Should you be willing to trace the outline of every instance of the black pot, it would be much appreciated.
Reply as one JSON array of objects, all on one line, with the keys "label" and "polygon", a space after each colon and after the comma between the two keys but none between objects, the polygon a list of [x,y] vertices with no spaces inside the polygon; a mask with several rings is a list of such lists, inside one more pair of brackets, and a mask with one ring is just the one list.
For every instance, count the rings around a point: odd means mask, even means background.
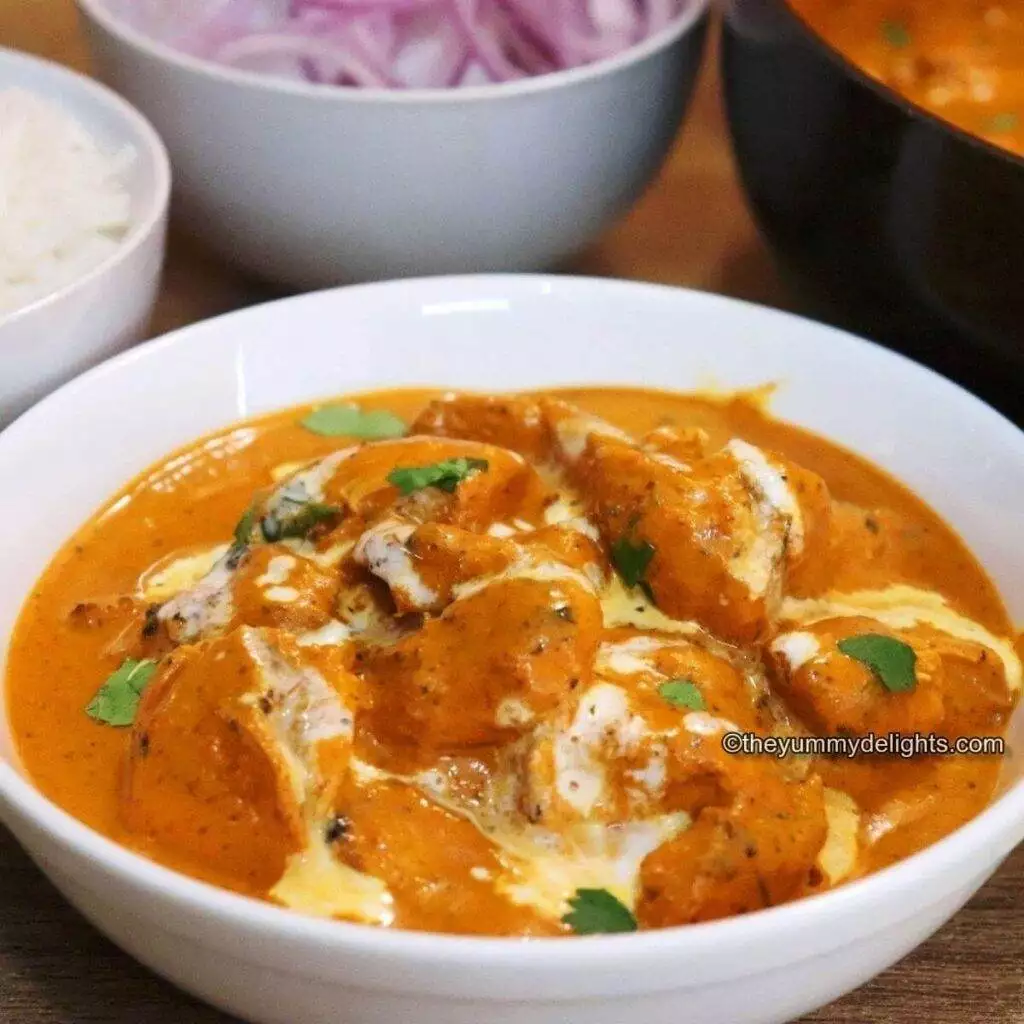
[{"label": "black pot", "polygon": [[946,124],[865,76],[821,39],[779,0],[730,0],[725,20],[722,57],[729,124],[743,182],[758,222],[785,270],[820,316],[901,350],[964,384],[1024,423],[1024,396],[1018,397],[1017,381],[1024,382],[1024,161]]}]

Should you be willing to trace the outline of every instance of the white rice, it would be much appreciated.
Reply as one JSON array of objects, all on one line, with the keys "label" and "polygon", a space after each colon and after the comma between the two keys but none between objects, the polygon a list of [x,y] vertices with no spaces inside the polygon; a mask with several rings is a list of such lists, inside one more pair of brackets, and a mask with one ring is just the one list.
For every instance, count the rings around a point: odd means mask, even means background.
[{"label": "white rice", "polygon": [[0,316],[28,304],[89,272],[116,251],[130,226],[130,198],[125,185],[125,173],[135,155],[130,146],[116,153],[106,152],[83,127],[58,105],[20,88],[0,90]]}]

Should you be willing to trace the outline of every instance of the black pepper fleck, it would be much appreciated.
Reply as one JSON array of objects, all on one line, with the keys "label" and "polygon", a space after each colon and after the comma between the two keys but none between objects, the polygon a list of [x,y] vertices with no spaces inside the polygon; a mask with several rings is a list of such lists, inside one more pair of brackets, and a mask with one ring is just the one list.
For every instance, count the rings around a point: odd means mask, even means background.
[{"label": "black pepper fleck", "polygon": [[143,638],[150,638],[156,635],[159,629],[159,621],[158,616],[160,605],[152,604],[147,607],[143,626],[141,631]]},{"label": "black pepper fleck", "polygon": [[351,826],[351,822],[347,817],[341,816],[336,816],[327,825],[325,831],[325,839],[328,844],[334,843],[345,837],[348,833]]}]

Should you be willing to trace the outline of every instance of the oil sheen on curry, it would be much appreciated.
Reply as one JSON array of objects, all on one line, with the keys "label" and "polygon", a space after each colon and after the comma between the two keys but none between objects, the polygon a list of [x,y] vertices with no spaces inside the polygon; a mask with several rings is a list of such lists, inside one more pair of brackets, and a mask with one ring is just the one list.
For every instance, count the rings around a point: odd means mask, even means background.
[{"label": "oil sheen on curry", "polygon": [[787,0],[815,31],[857,66],[903,96],[962,129],[1017,154],[1024,155],[1024,0]]},{"label": "oil sheen on curry", "polygon": [[1001,757],[763,756],[726,753],[726,735],[854,737],[896,731],[949,737],[1002,735],[1022,685],[1014,635],[995,589],[957,537],[909,491],[851,453],[769,417],[757,396],[699,397],[645,391],[581,389],[511,397],[396,390],[248,421],[179,452],[134,481],[71,540],[42,577],[23,611],[12,646],[7,691],[21,758],[42,791],[93,828],[173,869],[304,913],[398,928],[522,937],[661,928],[742,914],[838,886],[927,845],[975,815],[993,795]]}]

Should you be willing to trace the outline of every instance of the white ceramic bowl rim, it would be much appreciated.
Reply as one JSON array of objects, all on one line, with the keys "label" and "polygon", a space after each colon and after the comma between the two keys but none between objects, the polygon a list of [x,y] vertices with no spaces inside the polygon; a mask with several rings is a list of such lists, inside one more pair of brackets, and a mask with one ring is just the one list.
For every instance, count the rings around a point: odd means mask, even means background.
[{"label": "white ceramic bowl rim", "polygon": [[509,82],[465,87],[394,89],[374,87],[349,88],[298,81],[234,68],[192,56],[151,38],[110,12],[104,0],[77,0],[78,5],[108,32],[126,44],[144,52],[153,58],[176,65],[187,71],[231,84],[308,98],[315,101],[422,105],[447,104],[452,105],[490,100],[510,99],[583,83],[627,68],[670,46],[693,28],[710,7],[711,0],[686,0],[687,6],[683,13],[667,27],[618,54],[590,64]]},{"label": "white ceramic bowl rim", "polygon": [[133,146],[139,139],[145,149],[135,158],[149,162],[152,166],[155,180],[152,198],[139,217],[133,219],[127,236],[112,254],[81,276],[23,306],[19,306],[6,313],[0,313],[0,328],[37,312],[45,307],[59,303],[96,280],[115,266],[129,260],[150,235],[170,204],[171,182],[171,164],[165,145],[153,126],[138,110],[117,93],[97,81],[66,66],[0,46],[0,67],[4,64],[44,68],[56,78],[63,79],[78,92],[89,94],[114,111],[131,129]]},{"label": "white ceramic bowl rim", "polygon": [[[907,882],[938,879],[947,871],[970,860],[972,852],[1008,844],[1002,837],[1024,818],[1024,781],[1019,781],[972,820],[937,843],[885,869],[832,890],[783,905],[723,920],[625,935],[593,936],[585,939],[543,938],[526,941],[504,938],[481,938],[396,930],[309,917],[209,885],[163,867],[98,834],[47,799],[10,764],[0,760],[0,796],[66,850],[103,866],[110,874],[126,876],[141,889],[255,932],[311,942],[325,949],[391,958],[394,962],[441,968],[454,965],[470,969],[509,964],[550,977],[569,970],[616,971],[639,958],[676,961],[684,971],[686,953],[716,946],[735,951],[778,941],[812,922],[827,928],[829,919],[855,908],[862,912],[868,932],[872,927],[870,908],[890,905]],[[1024,454],[1024,441],[1017,427],[978,399],[936,373],[874,343],[822,326],[833,348],[852,352],[869,347],[877,358],[931,377],[936,392],[954,408],[970,408],[971,417],[987,422]],[[175,344],[181,336],[215,321],[206,321],[171,333],[115,357],[60,388],[15,422],[4,434],[9,438],[35,430],[51,406],[92,385],[93,380]],[[439,277],[432,280],[453,290],[469,282],[511,287],[510,281],[547,281],[542,275],[481,275],[473,277]],[[701,293],[701,302],[756,308],[759,316],[800,323],[798,316],[715,295]],[[662,295],[688,290],[650,284],[601,280],[600,287]],[[567,288],[596,283],[584,278],[560,277],[551,279],[554,287]],[[328,290],[349,292],[396,287],[396,283],[386,282]],[[253,308],[214,318],[219,321],[251,316]],[[283,299],[266,305],[303,301],[323,292]],[[292,969],[301,974],[302,964],[292,964]]]}]

